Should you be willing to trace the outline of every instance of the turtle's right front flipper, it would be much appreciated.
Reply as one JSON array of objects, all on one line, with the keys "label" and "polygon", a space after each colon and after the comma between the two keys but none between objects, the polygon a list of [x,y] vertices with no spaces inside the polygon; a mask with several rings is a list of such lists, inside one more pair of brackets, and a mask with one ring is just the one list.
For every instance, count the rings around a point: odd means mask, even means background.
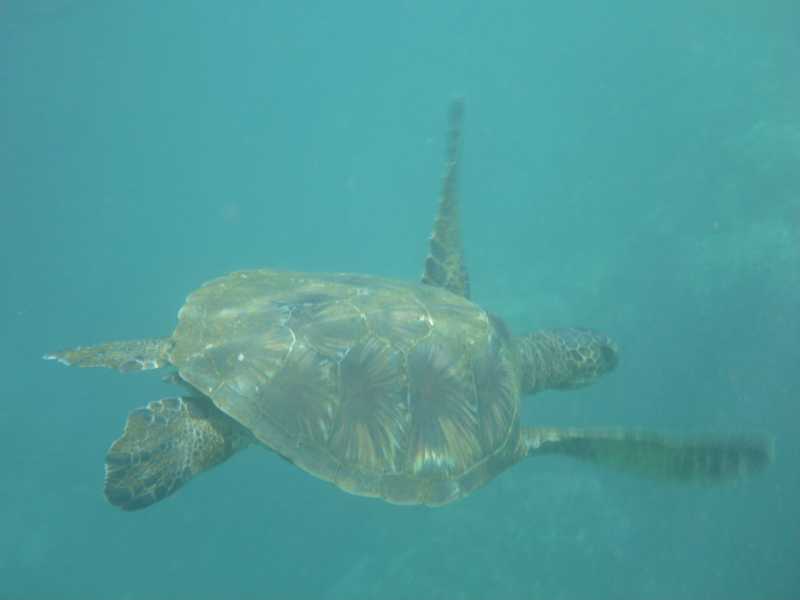
[{"label": "turtle's right front flipper", "polygon": [[773,443],[771,437],[758,435],[740,436],[700,436],[683,438],[666,436],[657,433],[619,429],[592,430],[587,429],[524,428],[523,434],[528,456],[552,454],[568,456],[644,477],[667,481],[711,483],[739,478],[758,472],[773,460]]},{"label": "turtle's right front flipper", "polygon": [[123,373],[162,368],[168,364],[168,354],[172,345],[172,338],[153,338],[155,339],[132,340],[110,342],[94,346],[78,347],[42,356],[47,360],[56,360],[68,366],[113,368]]},{"label": "turtle's right front flipper", "polygon": [[252,436],[240,424],[217,409],[208,398],[178,397],[155,401],[130,413],[122,436],[113,443],[106,456],[105,494],[110,503],[125,510],[134,510],[144,508],[170,495],[196,475],[221,463],[252,441]]}]

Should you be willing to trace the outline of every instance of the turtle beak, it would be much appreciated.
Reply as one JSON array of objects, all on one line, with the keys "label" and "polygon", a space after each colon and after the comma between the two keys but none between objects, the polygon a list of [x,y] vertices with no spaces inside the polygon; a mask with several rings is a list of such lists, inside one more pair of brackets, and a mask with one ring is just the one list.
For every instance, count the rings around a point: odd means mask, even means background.
[{"label": "turtle beak", "polygon": [[615,369],[619,361],[619,352],[618,345],[610,337],[600,334],[603,339],[599,343],[597,352],[598,356],[598,360],[599,374],[607,373]]},{"label": "turtle beak", "polygon": [[589,329],[572,329],[570,330],[562,330],[563,339],[567,341],[570,350],[567,354],[566,363],[571,371],[571,375],[565,379],[561,387],[568,388],[584,387],[593,383],[600,377],[615,369],[619,361],[619,349],[615,341],[605,334]]}]

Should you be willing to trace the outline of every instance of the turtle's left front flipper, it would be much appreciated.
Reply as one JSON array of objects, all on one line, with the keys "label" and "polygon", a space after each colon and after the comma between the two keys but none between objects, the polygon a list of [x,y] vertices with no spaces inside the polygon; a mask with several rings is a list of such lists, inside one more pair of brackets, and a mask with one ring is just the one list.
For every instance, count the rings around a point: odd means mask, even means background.
[{"label": "turtle's left front flipper", "polygon": [[671,437],[656,433],[618,429],[591,430],[586,429],[524,428],[523,439],[527,448],[527,456],[549,455],[563,455],[610,467],[636,475],[667,481],[690,482],[716,482],[740,478],[764,469],[773,459],[773,442],[770,437],[757,435],[727,436]]},{"label": "turtle's left front flipper", "polygon": [[450,107],[450,125],[447,148],[447,158],[438,209],[429,243],[429,253],[425,262],[422,283],[443,288],[466,298],[470,297],[469,276],[464,262],[457,190],[457,183],[464,103],[462,99],[456,99]]},{"label": "turtle's left front flipper", "polygon": [[47,360],[56,360],[68,366],[89,367],[102,367],[115,369],[124,372],[131,372],[162,368],[168,364],[168,354],[172,346],[172,338],[155,338],[150,339],[115,341],[93,346],[78,347],[42,356]]}]

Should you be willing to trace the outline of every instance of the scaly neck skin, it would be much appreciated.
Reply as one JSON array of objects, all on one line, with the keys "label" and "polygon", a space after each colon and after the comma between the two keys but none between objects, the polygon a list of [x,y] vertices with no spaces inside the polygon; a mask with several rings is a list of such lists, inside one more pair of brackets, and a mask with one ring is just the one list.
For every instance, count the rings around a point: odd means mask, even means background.
[{"label": "scaly neck skin", "polygon": [[616,344],[606,335],[587,329],[571,329],[560,329],[542,330],[514,339],[521,371],[521,389],[523,394],[531,394],[547,389],[573,389],[591,384],[600,376],[614,369],[618,361],[618,352]]}]

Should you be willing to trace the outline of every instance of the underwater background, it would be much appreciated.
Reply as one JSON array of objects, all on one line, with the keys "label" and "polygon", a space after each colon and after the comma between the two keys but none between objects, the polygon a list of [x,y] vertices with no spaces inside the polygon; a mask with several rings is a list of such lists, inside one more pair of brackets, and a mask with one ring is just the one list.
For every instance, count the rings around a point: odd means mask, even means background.
[{"label": "underwater background", "polygon": [[[117,600],[193,598],[446,599],[628,598],[789,599],[800,597],[800,408],[800,2],[633,2],[387,2],[0,0],[0,370],[0,600],[65,598]],[[522,406],[525,424],[642,426],[675,433],[769,431],[776,439],[776,461],[762,475],[722,486],[674,486],[650,482],[557,458],[524,461],[466,499],[442,508],[400,507],[343,493],[260,449],[250,449],[144,512],[123,513],[102,498],[103,456],[132,409],[181,391],[161,381],[162,372],[123,376],[112,371],[67,369],[40,359],[44,353],[75,345],[170,334],[184,296],[210,278],[241,268],[366,272],[416,281],[421,272],[443,169],[447,105],[456,95],[465,97],[466,111],[460,186],[465,247],[475,301],[506,318],[514,332],[553,326],[591,326],[615,337],[623,354],[617,371],[588,389],[528,397]]]}]

